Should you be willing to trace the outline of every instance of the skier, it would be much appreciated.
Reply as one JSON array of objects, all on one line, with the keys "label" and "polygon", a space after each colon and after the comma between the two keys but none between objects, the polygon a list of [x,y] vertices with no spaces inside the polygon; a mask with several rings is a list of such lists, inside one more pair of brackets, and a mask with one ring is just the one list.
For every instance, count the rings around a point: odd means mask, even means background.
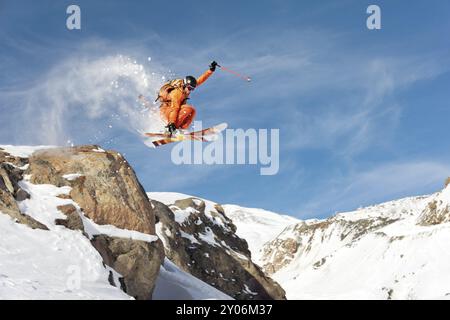
[{"label": "skier", "polygon": [[218,65],[217,61],[212,61],[209,66],[209,69],[199,77],[197,79],[192,76],[186,76],[185,79],[175,79],[163,85],[156,100],[161,102],[160,109],[160,116],[166,124],[167,134],[170,138],[177,129],[188,129],[196,114],[195,108],[187,103],[190,94],[197,87],[204,83],[213,73]]}]

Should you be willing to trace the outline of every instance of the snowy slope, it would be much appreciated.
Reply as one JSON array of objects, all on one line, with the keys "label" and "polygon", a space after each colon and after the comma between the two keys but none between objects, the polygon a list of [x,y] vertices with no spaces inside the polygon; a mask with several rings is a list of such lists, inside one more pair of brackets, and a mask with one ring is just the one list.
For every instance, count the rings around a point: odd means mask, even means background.
[{"label": "snowy slope", "polygon": [[288,299],[450,299],[450,253],[448,245],[450,241],[450,223],[443,223],[426,226],[418,225],[421,215],[429,207],[429,203],[439,199],[440,206],[445,206],[444,200],[449,191],[447,187],[444,191],[430,196],[407,198],[357,210],[353,212],[343,213],[331,218],[307,224],[303,222],[288,228],[279,236],[265,246],[264,265],[268,271],[275,271],[273,278],[281,284],[286,291]]},{"label": "snowy slope", "polygon": [[[51,231],[35,230],[23,225],[15,223],[9,216],[0,213],[0,232],[1,236],[0,251],[0,300],[7,299],[43,299],[47,300],[84,299],[133,299],[119,289],[109,284],[108,279],[108,269],[104,269],[102,259],[86,237],[79,232],[60,227]],[[230,297],[189,274],[179,269],[167,259],[161,268],[153,295],[153,299],[195,300],[204,299],[213,299],[228,300]]]},{"label": "snowy slope", "polygon": [[56,228],[52,231],[34,230],[24,225],[15,223],[9,216],[0,213],[0,232],[1,236],[0,249],[0,299],[130,299],[130,297],[117,288],[110,285],[108,281],[109,272],[103,266],[103,260],[96,250],[92,246],[89,240],[80,233],[61,227]]},{"label": "snowy slope", "polygon": [[259,265],[262,252],[260,251],[265,243],[273,239],[288,226],[299,222],[299,220],[289,216],[277,214],[263,209],[241,207],[236,205],[224,205],[225,214],[233,221],[237,228],[236,234],[247,241],[249,248],[252,254],[252,260]]},{"label": "snowy slope", "polygon": [[195,277],[179,269],[176,265],[166,258],[163,265],[162,265],[153,296],[153,300],[203,300],[207,299],[212,300],[232,300],[232,298],[218,290]]}]

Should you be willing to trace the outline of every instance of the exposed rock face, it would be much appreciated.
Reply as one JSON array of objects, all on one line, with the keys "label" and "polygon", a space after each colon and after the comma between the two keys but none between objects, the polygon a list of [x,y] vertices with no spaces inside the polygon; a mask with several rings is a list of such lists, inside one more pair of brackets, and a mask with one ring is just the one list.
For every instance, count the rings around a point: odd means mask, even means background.
[{"label": "exposed rock face", "polygon": [[275,282],[264,274],[261,269],[252,262],[246,241],[236,236],[236,228],[231,221],[225,216],[222,208],[218,204],[213,207],[207,207],[204,201],[194,198],[190,198],[176,201],[170,208],[162,203],[152,200],[159,222],[157,226],[159,236],[163,240],[167,257],[182,269],[220,290],[237,299],[285,299],[284,290]]},{"label": "exposed rock face", "polygon": [[144,300],[151,299],[155,284],[155,279],[157,278],[161,264],[164,259],[164,249],[160,240],[151,243],[121,238],[111,237],[104,235],[94,236],[91,242],[100,253],[105,263],[123,276],[122,283],[122,289],[127,293],[137,299]]},{"label": "exposed rock face", "polygon": [[25,191],[21,189],[18,183],[23,177],[24,170],[21,168],[27,165],[27,159],[13,156],[7,153],[0,148],[0,211],[10,216],[18,222],[29,226],[34,229],[40,229],[47,230],[47,227],[29,216],[22,213],[20,211],[16,201],[22,201],[29,197],[29,194]]},{"label": "exposed rock face", "polygon": [[427,226],[436,225],[443,223],[450,222],[450,187],[446,180],[446,187],[443,191],[439,192],[432,196],[427,205],[418,219],[418,224],[423,226]]},{"label": "exposed rock face", "polygon": [[289,264],[293,259],[299,247],[299,243],[295,239],[291,238],[285,239],[277,239],[272,240],[270,244],[264,247],[263,253],[264,257],[270,256],[271,258],[270,262],[264,264],[264,271],[270,275],[274,273],[283,267]]},{"label": "exposed rock face", "polygon": [[95,146],[82,146],[71,148],[59,148],[36,151],[29,159],[30,165],[26,173],[31,175],[31,182],[35,184],[52,184],[58,186],[72,186],[70,196],[82,209],[86,216],[99,224],[110,224],[123,229],[133,230],[149,234],[155,234],[154,225],[154,215],[148,199],[133,170],[125,159],[118,153],[111,151],[106,152]]}]

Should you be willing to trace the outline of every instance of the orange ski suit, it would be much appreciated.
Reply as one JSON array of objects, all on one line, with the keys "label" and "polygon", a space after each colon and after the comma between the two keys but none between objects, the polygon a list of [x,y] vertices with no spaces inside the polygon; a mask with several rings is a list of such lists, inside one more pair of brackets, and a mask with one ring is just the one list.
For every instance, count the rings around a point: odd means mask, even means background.
[{"label": "orange ski suit", "polygon": [[[196,114],[196,111],[193,106],[186,104],[188,98],[190,93],[187,93],[185,89],[181,87],[177,87],[169,93],[169,98],[167,102],[163,102],[160,107],[160,113],[161,117],[167,124],[174,123],[177,129],[188,129]],[[197,87],[204,83],[212,74],[214,71],[208,70],[197,78]]]}]

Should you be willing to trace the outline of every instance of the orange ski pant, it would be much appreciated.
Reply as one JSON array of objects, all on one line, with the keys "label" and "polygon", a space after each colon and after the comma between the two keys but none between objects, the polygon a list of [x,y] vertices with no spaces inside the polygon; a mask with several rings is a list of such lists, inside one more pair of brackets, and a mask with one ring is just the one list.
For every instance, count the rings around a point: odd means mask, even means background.
[{"label": "orange ski pant", "polygon": [[[185,104],[180,107],[178,114],[177,120],[175,123],[176,128],[179,129],[188,129],[194,118],[196,114],[196,111],[193,106]],[[160,108],[160,114],[162,119],[167,123],[168,123],[169,116],[172,112],[176,112],[177,110],[173,108],[169,105],[162,105]]]}]

